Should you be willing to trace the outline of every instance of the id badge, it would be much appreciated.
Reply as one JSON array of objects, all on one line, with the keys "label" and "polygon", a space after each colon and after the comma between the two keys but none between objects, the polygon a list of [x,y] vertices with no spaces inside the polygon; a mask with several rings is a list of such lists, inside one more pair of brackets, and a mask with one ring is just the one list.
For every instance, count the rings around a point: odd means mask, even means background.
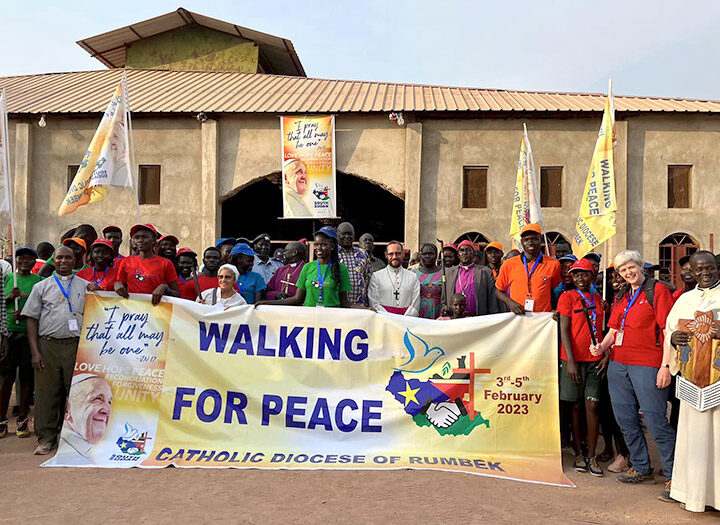
[{"label": "id badge", "polygon": [[531,297],[527,297],[526,296],[524,309],[528,312],[533,312],[534,310],[534,299]]},{"label": "id badge", "polygon": [[69,330],[73,332],[78,331],[79,328],[78,327],[77,320],[74,318],[70,319],[68,319],[68,326]]},{"label": "id badge", "polygon": [[617,331],[614,345],[617,346],[622,346],[624,337],[624,331]]},{"label": "id badge", "polygon": [[316,308],[322,308],[326,307],[322,303],[318,302],[316,305]]}]

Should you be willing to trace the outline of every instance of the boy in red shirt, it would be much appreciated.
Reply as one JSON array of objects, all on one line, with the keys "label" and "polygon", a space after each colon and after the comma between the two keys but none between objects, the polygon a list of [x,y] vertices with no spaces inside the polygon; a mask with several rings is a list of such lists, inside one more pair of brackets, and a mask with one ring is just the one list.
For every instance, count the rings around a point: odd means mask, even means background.
[{"label": "boy in red shirt", "polygon": [[134,225],[130,232],[132,243],[135,247],[139,255],[123,258],[119,265],[117,278],[114,287],[117,294],[128,299],[128,293],[135,293],[152,294],[152,304],[157,305],[162,297],[169,290],[173,291],[176,297],[179,293],[177,282],[177,274],[172,262],[168,259],[155,255],[154,251],[157,235],[155,228],[150,224]]},{"label": "boy in red shirt", "polygon": [[175,261],[175,265],[178,276],[178,281],[179,297],[188,300],[195,301],[198,295],[197,289],[198,285],[193,275],[197,270],[197,254],[189,248],[182,248],[177,251]]},{"label": "boy in red shirt", "polygon": [[92,266],[81,270],[77,272],[77,276],[89,282],[87,289],[90,291],[112,291],[117,277],[118,268],[113,266],[115,254],[114,247],[111,241],[107,239],[98,239],[92,244],[90,252],[90,261]]},{"label": "boy in red shirt", "polygon": [[[576,457],[572,468],[579,472],[590,472],[593,476],[604,477],[604,472],[597,462],[595,454],[599,431],[599,415],[598,408],[601,381],[608,359],[601,355],[593,356],[589,347],[602,339],[603,315],[602,298],[591,290],[594,273],[592,263],[586,259],[579,259],[570,270],[575,287],[559,296],[557,310],[560,316],[561,346],[561,361],[559,374],[560,400],[572,404],[573,445]],[[582,447],[583,437],[586,433],[587,455],[583,454]],[[587,425],[587,429],[583,428],[583,400]]]},{"label": "boy in red shirt", "polygon": [[222,257],[220,249],[213,247],[209,247],[204,251],[203,258],[203,262],[204,270],[199,274],[198,279],[201,292],[212,288],[216,288],[219,286],[217,277],[217,273],[222,261]]}]

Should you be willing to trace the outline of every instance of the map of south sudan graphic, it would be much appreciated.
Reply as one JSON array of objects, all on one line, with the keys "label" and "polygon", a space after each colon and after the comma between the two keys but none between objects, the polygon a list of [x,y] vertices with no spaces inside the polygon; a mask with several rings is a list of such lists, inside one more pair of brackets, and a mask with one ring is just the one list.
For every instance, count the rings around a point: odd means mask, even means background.
[{"label": "map of south sudan graphic", "polygon": [[[392,375],[386,388],[403,406],[404,410],[419,427],[433,427],[441,435],[468,435],[476,428],[482,426],[490,429],[490,421],[486,419],[470,405],[469,394],[470,382],[470,374],[456,371],[466,369],[465,356],[458,358],[458,367],[448,378],[435,374],[425,381],[413,378],[406,378],[402,370],[396,370]],[[449,362],[442,369],[450,371]]]}]

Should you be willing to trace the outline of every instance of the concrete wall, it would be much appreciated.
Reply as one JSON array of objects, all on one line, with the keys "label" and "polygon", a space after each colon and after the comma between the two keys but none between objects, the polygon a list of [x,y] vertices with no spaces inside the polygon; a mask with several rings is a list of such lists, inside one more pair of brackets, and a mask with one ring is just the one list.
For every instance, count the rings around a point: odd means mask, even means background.
[{"label": "concrete wall", "polygon": [[[509,247],[510,206],[524,121],[527,125],[538,176],[541,166],[564,166],[562,208],[543,208],[546,228],[571,238],[600,122],[600,117],[527,119],[416,119],[406,114],[407,126],[397,126],[382,115],[339,115],[336,120],[337,170],[367,179],[406,200],[406,242],[410,248],[439,237],[450,242],[465,232],[476,231]],[[617,218],[618,235],[612,240],[612,253],[628,247],[642,250],[648,260],[657,261],[659,241],[674,232],[687,232],[707,249],[710,232],[720,233],[717,203],[720,193],[716,183],[720,174],[720,119],[697,115],[635,116],[618,122],[615,162],[619,210]],[[220,206],[223,201],[251,183],[280,170],[280,145],[279,118],[273,115],[223,115],[202,125],[190,117],[134,117],[136,164],[160,164],[162,168],[161,205],[141,205],[141,220],[180,237],[181,244],[198,250],[214,242],[220,230]],[[64,231],[85,221],[100,226],[116,224],[126,231],[138,220],[134,195],[129,189],[111,188],[107,201],[87,206],[65,217],[57,218],[57,210],[66,192],[67,164],[79,164],[98,124],[99,118],[72,118],[49,115],[46,128],[40,128],[35,119],[10,120],[11,163],[15,181],[16,237],[19,242],[34,244],[44,240],[56,241]],[[667,164],[693,164],[693,209],[667,210]],[[478,165],[489,166],[488,205],[487,209],[462,209],[462,167]]]},{"label": "concrete wall", "polygon": [[258,73],[259,48],[254,42],[200,26],[187,26],[156,35],[131,44],[127,50],[127,68],[161,69],[183,71],[221,71],[251,73]]},{"label": "concrete wall", "polygon": [[[16,179],[16,211],[27,203],[27,224],[24,234],[17,233],[18,241],[34,245],[41,241],[57,241],[63,232],[74,226],[87,222],[100,227],[110,224],[120,226],[126,233],[138,219],[135,195],[129,188],[111,188],[105,201],[81,207],[75,212],[62,218],[57,216],[57,210],[67,190],[67,166],[80,163],[96,129],[100,119],[74,119],[48,116],[46,128],[40,128],[35,121],[16,123],[15,160],[13,171]],[[164,232],[171,232],[180,238],[182,244],[199,248],[201,239],[201,229],[197,228],[198,207],[201,200],[201,125],[192,118],[133,118],[136,165],[161,164],[161,204],[140,206],[140,222],[151,222]],[[22,178],[22,163],[31,165],[31,170],[25,196],[19,195],[18,177]],[[29,152],[29,159],[21,159],[23,150]],[[127,242],[122,250],[127,254]]]},{"label": "concrete wall", "polygon": [[[649,261],[658,262],[658,245],[666,236],[679,232],[690,234],[703,249],[710,249],[710,233],[716,233],[714,249],[717,253],[720,230],[720,190],[717,182],[720,178],[720,118],[705,116],[646,116],[629,118],[628,155],[629,193],[627,202],[629,212],[628,247],[641,250]],[[667,187],[668,165],[685,164],[693,165],[691,187],[692,207],[688,209],[668,209],[667,204]]]},{"label": "concrete wall", "polygon": [[[432,242],[436,237],[451,242],[465,232],[475,231],[483,234],[490,240],[500,241],[506,249],[511,245],[509,235],[511,206],[522,134],[522,123],[526,123],[534,157],[536,172],[540,183],[540,166],[563,166],[562,193],[562,208],[543,208],[546,231],[558,231],[570,240],[572,236],[600,122],[599,117],[592,118],[552,119],[489,119],[455,120],[423,119],[422,168],[420,187],[420,242]],[[488,190],[487,209],[462,209],[462,180],[463,166],[488,166]],[[618,143],[615,162],[618,201],[624,201],[626,192],[625,123],[617,122]],[[618,234],[614,240],[614,249],[622,249],[625,245],[626,218],[625,209],[622,205],[617,217]]]}]

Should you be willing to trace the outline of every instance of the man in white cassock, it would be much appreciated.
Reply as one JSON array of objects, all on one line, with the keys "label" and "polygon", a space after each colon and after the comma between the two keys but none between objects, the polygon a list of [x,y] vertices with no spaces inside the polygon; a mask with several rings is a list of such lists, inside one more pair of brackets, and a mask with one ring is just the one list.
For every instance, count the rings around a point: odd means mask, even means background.
[{"label": "man in white cassock", "polygon": [[389,264],[384,269],[374,272],[371,276],[368,291],[368,300],[371,307],[378,312],[386,312],[409,316],[418,316],[420,307],[420,285],[416,274],[402,267],[403,253],[403,245],[399,242],[391,242],[386,249],[386,258]]},{"label": "man in white cassock", "polygon": [[[720,378],[720,281],[714,255],[706,251],[698,251],[690,257],[692,271],[698,284],[696,288],[681,295],[667,317],[665,342],[673,347],[675,354],[671,367],[671,373],[680,372],[683,378],[702,388],[716,383]],[[685,402],[681,401],[673,470],[669,497],[684,504],[686,511],[704,512],[706,505],[720,510],[720,406],[700,412]],[[670,500],[660,497],[664,501]]]}]

